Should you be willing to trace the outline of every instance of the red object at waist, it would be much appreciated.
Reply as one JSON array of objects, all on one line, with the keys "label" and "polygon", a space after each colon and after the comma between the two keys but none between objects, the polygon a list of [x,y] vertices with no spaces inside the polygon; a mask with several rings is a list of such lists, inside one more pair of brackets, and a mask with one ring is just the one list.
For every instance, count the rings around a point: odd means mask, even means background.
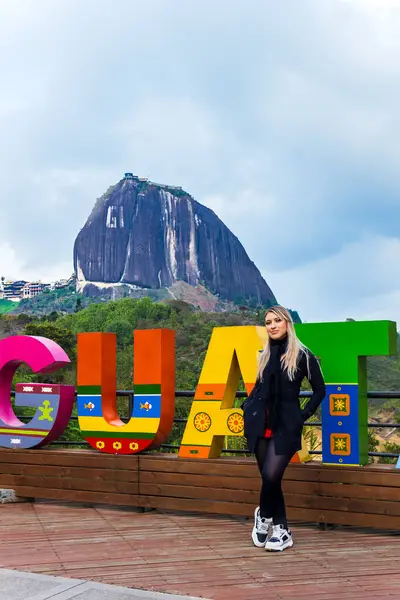
[{"label": "red object at waist", "polygon": [[[271,438],[273,437],[273,433],[271,429],[267,427],[264,434],[264,438]],[[268,410],[266,415],[267,419],[267,423],[268,421]]]}]

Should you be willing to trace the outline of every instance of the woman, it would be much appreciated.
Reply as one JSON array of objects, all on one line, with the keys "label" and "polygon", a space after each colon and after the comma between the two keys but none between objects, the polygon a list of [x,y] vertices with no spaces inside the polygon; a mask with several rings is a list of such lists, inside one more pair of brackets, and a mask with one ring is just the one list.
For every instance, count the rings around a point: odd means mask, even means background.
[{"label": "woman", "polygon": [[[313,354],[297,338],[290,313],[280,305],[269,308],[265,316],[265,323],[268,334],[266,343],[259,360],[256,383],[250,395],[243,405],[246,437],[250,451],[255,453],[262,480],[260,499],[260,506],[255,509],[252,536],[253,544],[271,551],[281,551],[293,545],[293,539],[287,523],[285,504],[281,484],[284,472],[294,454],[301,449],[301,442],[303,423],[315,413],[326,394],[324,381],[318,362]],[[314,392],[302,411],[300,407],[299,396],[301,384],[305,376],[309,381]]]}]

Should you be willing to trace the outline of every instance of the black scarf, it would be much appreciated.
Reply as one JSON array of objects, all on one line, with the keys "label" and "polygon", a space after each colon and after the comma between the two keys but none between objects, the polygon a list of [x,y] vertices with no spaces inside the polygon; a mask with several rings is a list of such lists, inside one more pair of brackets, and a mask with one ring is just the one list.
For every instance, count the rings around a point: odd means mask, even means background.
[{"label": "black scarf", "polygon": [[287,346],[287,335],[278,340],[270,339],[270,358],[262,374],[261,385],[261,393],[263,398],[265,398],[268,415],[267,427],[273,430],[278,423],[278,407],[281,401],[281,357],[286,352]]}]

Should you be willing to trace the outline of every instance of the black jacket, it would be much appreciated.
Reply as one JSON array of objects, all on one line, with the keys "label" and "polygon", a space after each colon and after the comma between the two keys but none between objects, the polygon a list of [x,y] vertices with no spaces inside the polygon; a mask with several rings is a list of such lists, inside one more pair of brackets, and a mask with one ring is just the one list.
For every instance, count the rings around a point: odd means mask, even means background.
[{"label": "black jacket", "polygon": [[[281,400],[277,410],[278,417],[277,424],[273,430],[273,436],[275,440],[275,452],[280,455],[289,453],[293,454],[301,449],[301,438],[304,422],[313,415],[325,397],[326,391],[324,380],[318,361],[311,352],[307,349],[310,377],[308,373],[306,353],[302,353],[299,359],[297,370],[292,382],[284,370],[281,374]],[[247,439],[249,451],[254,452],[258,439],[264,436],[266,425],[266,399],[262,397],[260,391],[262,386],[258,380],[249,396],[242,405],[244,413],[244,434]],[[301,384],[305,377],[310,381],[313,394],[301,411],[299,396]]]}]

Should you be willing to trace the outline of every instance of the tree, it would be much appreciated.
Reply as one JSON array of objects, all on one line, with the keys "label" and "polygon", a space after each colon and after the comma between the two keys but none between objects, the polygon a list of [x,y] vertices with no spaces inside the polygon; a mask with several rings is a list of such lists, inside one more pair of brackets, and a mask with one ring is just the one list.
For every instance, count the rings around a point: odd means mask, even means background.
[{"label": "tree", "polygon": [[194,311],[194,307],[186,302],[182,300],[169,299],[165,301],[165,305],[169,306],[177,312],[180,313],[189,313]]},{"label": "tree", "polygon": [[69,330],[53,322],[47,321],[42,322],[32,322],[27,324],[24,328],[23,333],[26,335],[41,336],[52,340],[62,347],[69,357],[71,362],[75,362],[76,354],[76,339],[74,334]]},{"label": "tree", "polygon": [[[368,429],[368,452],[376,452],[378,447],[379,447],[379,441],[376,436],[371,429]],[[369,457],[368,463],[373,463],[375,462],[374,457]]]},{"label": "tree", "polygon": [[[396,454],[400,456],[400,445],[393,442],[387,441],[384,445],[384,452]],[[388,464],[394,464],[396,463],[398,459],[394,457],[379,457],[378,463]]]},{"label": "tree", "polygon": [[20,313],[17,317],[18,322],[19,322],[25,325],[31,322],[33,318],[29,315],[24,313]]},{"label": "tree", "polygon": [[132,328],[130,324],[127,320],[120,319],[116,319],[108,323],[105,329],[106,332],[116,333],[117,337],[117,346],[121,348],[125,347],[127,344],[132,343],[133,336],[133,332]]}]

